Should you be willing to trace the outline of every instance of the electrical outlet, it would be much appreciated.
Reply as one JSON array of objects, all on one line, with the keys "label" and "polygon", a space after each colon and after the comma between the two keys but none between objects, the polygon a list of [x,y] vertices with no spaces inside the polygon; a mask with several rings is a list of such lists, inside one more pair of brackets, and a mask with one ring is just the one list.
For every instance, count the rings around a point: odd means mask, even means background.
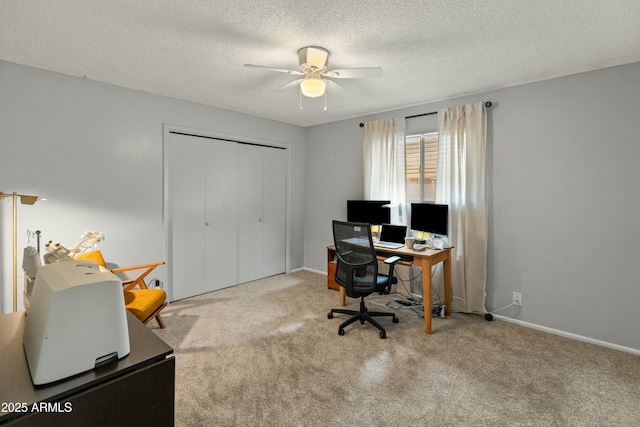
[{"label": "electrical outlet", "polygon": [[522,306],[522,293],[517,292],[513,292],[513,304],[518,306]]}]

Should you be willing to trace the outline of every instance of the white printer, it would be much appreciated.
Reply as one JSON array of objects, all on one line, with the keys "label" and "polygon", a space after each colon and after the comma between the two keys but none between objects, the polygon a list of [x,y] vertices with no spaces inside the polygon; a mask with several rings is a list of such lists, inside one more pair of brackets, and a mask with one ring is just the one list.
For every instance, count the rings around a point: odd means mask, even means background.
[{"label": "white printer", "polygon": [[130,348],[127,319],[121,280],[112,273],[100,271],[99,266],[91,261],[77,261],[73,260],[45,265],[38,270],[30,301],[24,327],[24,348],[33,384],[40,385],[58,381],[95,368],[99,364],[115,359],[119,359],[129,354]]}]

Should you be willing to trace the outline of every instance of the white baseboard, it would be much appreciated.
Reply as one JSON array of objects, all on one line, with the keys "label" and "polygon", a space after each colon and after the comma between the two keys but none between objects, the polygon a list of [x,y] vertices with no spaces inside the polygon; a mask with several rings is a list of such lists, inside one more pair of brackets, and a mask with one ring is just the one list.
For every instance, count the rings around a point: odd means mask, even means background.
[{"label": "white baseboard", "polygon": [[307,271],[327,276],[327,272],[322,271],[313,269],[306,267],[302,267],[290,271],[293,272],[291,273],[298,271]]},{"label": "white baseboard", "polygon": [[510,323],[556,335],[571,339],[612,349],[632,354],[640,357],[640,350],[611,343],[563,331],[511,318],[494,314],[493,317],[500,320]]},{"label": "white baseboard", "polygon": [[[493,314],[494,318],[499,320],[548,333],[567,338],[616,350],[635,355],[640,357],[640,350],[611,343],[559,330],[519,320],[500,315]],[[326,276],[327,272],[313,269],[307,267],[303,267],[291,271],[308,271]]]}]

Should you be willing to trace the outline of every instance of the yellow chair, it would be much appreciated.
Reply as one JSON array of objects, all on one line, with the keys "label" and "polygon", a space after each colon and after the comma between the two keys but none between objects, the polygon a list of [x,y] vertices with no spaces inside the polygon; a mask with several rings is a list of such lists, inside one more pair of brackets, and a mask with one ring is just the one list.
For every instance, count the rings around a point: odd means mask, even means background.
[{"label": "yellow chair", "polygon": [[[136,279],[128,280],[123,280],[124,297],[126,309],[133,314],[146,325],[154,318],[155,318],[160,328],[165,328],[165,325],[160,315],[161,310],[167,306],[166,297],[166,291],[157,288],[149,289],[146,284],[145,279],[156,267],[164,264],[164,262],[159,262],[155,263],[127,267],[116,268],[109,270],[114,274],[138,270],[145,270]],[[106,263],[100,251],[98,250],[93,250],[74,257],[79,260],[90,260],[107,269]]]}]

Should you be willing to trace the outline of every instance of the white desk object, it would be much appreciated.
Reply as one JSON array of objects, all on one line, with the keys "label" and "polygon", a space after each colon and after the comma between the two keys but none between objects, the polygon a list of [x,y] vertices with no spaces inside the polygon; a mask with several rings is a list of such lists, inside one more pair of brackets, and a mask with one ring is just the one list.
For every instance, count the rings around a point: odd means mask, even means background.
[{"label": "white desk object", "polygon": [[38,270],[25,322],[24,335],[24,348],[33,384],[40,385],[58,381],[95,368],[99,364],[126,356],[130,351],[130,347],[126,313],[121,280],[111,272],[101,272],[97,264],[91,261],[67,261],[46,265]]}]

